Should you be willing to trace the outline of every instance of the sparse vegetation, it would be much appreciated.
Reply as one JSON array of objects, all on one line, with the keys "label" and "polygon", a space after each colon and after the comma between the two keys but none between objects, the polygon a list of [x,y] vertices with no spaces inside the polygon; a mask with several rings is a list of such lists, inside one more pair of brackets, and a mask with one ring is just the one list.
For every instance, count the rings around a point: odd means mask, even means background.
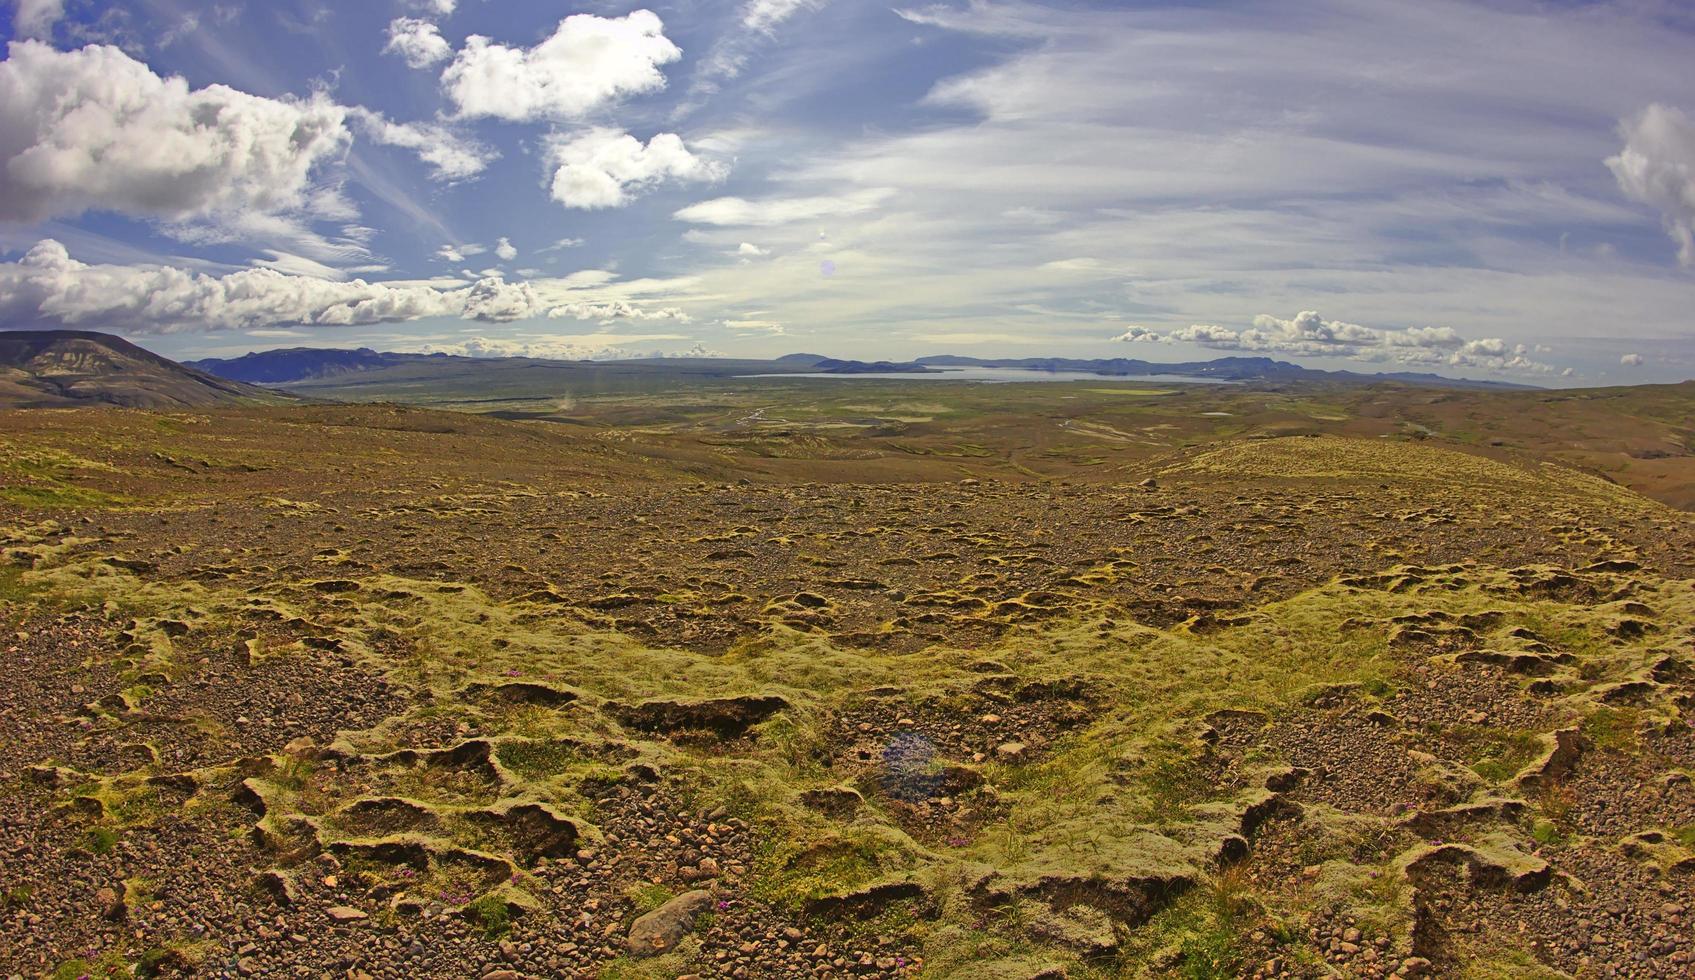
[{"label": "sparse vegetation", "polygon": [[[1296,403],[1238,391],[1137,397],[1058,385],[1040,392],[937,392],[921,409],[873,387],[782,409],[806,437],[727,429],[705,450],[696,436],[741,403],[702,397],[659,419],[642,392],[577,400],[578,426],[527,425],[385,407],[307,406],[170,424],[115,412],[75,485],[180,505],[179,510],[75,507],[76,524],[0,502],[1,591],[23,654],[44,666],[29,709],[64,721],[18,735],[31,784],[0,785],[0,807],[52,806],[70,859],[122,876],[76,896],[75,930],[134,917],[112,969],[166,972],[199,953],[146,930],[208,888],[237,888],[289,931],[347,951],[373,926],[471,951],[504,941],[527,971],[663,977],[745,957],[796,966],[871,955],[871,972],[959,976],[1242,976],[1276,959],[1286,970],[1407,958],[1415,892],[1455,899],[1442,909],[1494,908],[1470,892],[1581,861],[1671,862],[1695,843],[1692,829],[1616,823],[1640,780],[1606,782],[1589,760],[1653,761],[1687,683],[1664,631],[1695,616],[1683,516],[1590,477],[1484,459],[1427,440],[1267,437],[1265,411],[1372,424],[1345,392]],[[700,888],[712,894],[675,950],[652,958],[628,955],[631,923]],[[6,895],[8,910],[46,916],[68,904],[61,865],[32,857],[29,891]],[[1059,393],[1078,424],[1058,436],[994,427]],[[898,438],[828,428],[847,403],[912,419]],[[1542,913],[1542,886],[1524,885],[1525,928],[1540,937],[1569,917]],[[280,420],[313,448],[292,462],[271,440]],[[186,838],[203,850],[193,868],[147,846]],[[42,446],[74,437],[56,424],[6,437]],[[347,471],[327,493],[329,446]],[[1518,921],[1467,922],[1486,938]],[[313,943],[285,947],[316,965]],[[613,410],[644,422],[604,425]]]}]

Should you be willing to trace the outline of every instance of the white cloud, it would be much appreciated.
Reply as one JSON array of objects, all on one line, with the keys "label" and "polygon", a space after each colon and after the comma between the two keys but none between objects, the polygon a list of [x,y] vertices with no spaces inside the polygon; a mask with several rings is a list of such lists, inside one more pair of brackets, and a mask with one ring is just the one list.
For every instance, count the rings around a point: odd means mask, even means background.
[{"label": "white cloud", "polygon": [[495,254],[503,261],[509,262],[515,259],[519,254],[517,250],[506,237],[501,237],[498,241],[495,250]]},{"label": "white cloud", "polygon": [[1642,366],[1645,362],[1644,356],[1638,354],[1632,353],[1621,356],[1620,360],[1620,364],[1624,366]]},{"label": "white cloud", "polygon": [[50,40],[55,25],[64,17],[64,0],[15,0],[17,8],[13,20],[14,32],[17,37]]},{"label": "white cloud", "polygon": [[747,0],[742,9],[742,25],[751,30],[768,33],[779,24],[802,10],[814,10],[823,6],[829,0]]},{"label": "white cloud", "polygon": [[464,318],[498,322],[526,319],[539,315],[541,311],[533,287],[528,283],[509,283],[495,277],[486,277],[473,284],[465,296],[462,314]]},{"label": "white cloud", "polygon": [[1171,343],[1171,338],[1166,334],[1141,325],[1129,325],[1123,333],[1114,339],[1118,342],[1135,343]]},{"label": "white cloud", "polygon": [[680,323],[690,323],[694,319],[683,310],[673,307],[645,310],[620,299],[602,302],[575,302],[563,304],[548,311],[548,317],[554,319],[568,319],[610,321],[622,319],[643,320],[670,320]]},{"label": "white cloud", "polygon": [[885,189],[875,188],[840,196],[776,198],[752,201],[737,197],[723,197],[690,205],[675,212],[674,218],[691,223],[724,226],[768,227],[832,216],[857,214],[873,210],[892,193]]},{"label": "white cloud", "polygon": [[338,281],[258,267],[217,277],[162,265],[96,265],[79,262],[57,241],[43,240],[17,262],[0,264],[0,318],[15,322],[44,322],[69,327],[110,327],[134,333],[161,333],[194,330],[255,329],[285,326],[342,326],[443,317],[501,322],[538,316],[541,308],[532,285],[491,278],[460,288],[444,288],[433,284]]},{"label": "white cloud", "polygon": [[301,276],[336,281],[346,280],[350,277],[341,270],[307,257],[274,250],[266,250],[264,257],[251,260],[250,264],[256,267],[272,269],[293,276]]},{"label": "white cloud", "polygon": [[445,17],[452,14],[455,10],[457,5],[457,0],[411,0],[411,5],[416,8],[439,17]]},{"label": "white cloud", "polygon": [[508,47],[480,34],[471,36],[441,77],[447,94],[463,117],[492,117],[512,121],[573,120],[621,98],[663,89],[666,81],[659,67],[681,58],[681,50],[664,36],[662,20],[650,11],[639,10],[617,19],[579,13],[561,21],[554,34],[531,49]]},{"label": "white cloud", "polygon": [[556,168],[550,189],[553,199],[570,208],[598,209],[624,206],[633,196],[668,180],[700,182],[721,180],[727,172],[725,165],[691,154],[680,137],[669,132],[656,135],[645,145],[631,135],[610,129],[595,129],[581,135],[556,141],[550,149],[550,161]]},{"label": "white cloud", "polygon": [[431,170],[432,179],[448,182],[467,179],[483,172],[500,155],[497,151],[473,139],[460,135],[447,126],[436,123],[397,123],[389,120],[379,113],[360,108],[349,112],[371,142],[413,150]]},{"label": "white cloud", "polygon": [[1680,263],[1695,267],[1695,122],[1679,109],[1654,103],[1620,128],[1627,143],[1620,153],[1606,161],[1624,193],[1634,200],[1651,205],[1660,211],[1667,231],[1678,244]]},{"label": "white cloud", "polygon": [[1449,327],[1375,328],[1337,320],[1326,320],[1314,311],[1302,311],[1289,320],[1262,313],[1254,318],[1252,327],[1241,331],[1215,324],[1197,324],[1164,332],[1138,325],[1130,327],[1115,340],[1126,342],[1187,343],[1215,350],[1341,358],[1371,362],[1481,369],[1487,371],[1545,374],[1554,372],[1552,367],[1525,356],[1533,352],[1524,344],[1512,344],[1500,338],[1465,339]]},{"label": "white cloud", "polygon": [[761,332],[771,336],[781,336],[786,335],[786,328],[783,323],[767,319],[726,319],[722,321],[724,326],[732,330],[747,332]]},{"label": "white cloud", "polygon": [[494,338],[479,336],[450,344],[426,344],[418,349],[423,353],[442,353],[460,356],[488,358],[517,357],[556,360],[623,360],[655,356],[674,357],[718,357],[722,355],[697,343],[691,348],[669,352],[654,350],[642,352],[625,345],[667,341],[688,341],[688,337],[674,334],[632,335],[595,334],[572,336],[532,336],[520,338]]},{"label": "white cloud", "polygon": [[581,238],[568,237],[557,240],[550,245],[538,250],[538,253],[545,253],[579,247],[585,244],[585,240]]},{"label": "white cloud", "polygon": [[474,256],[488,252],[488,247],[473,243],[464,243],[462,244],[445,244],[438,249],[435,254],[437,258],[453,264],[463,264],[468,256]]},{"label": "white cloud", "polygon": [[455,304],[453,297],[431,288],[395,288],[361,281],[341,282],[287,274],[271,269],[252,269],[217,277],[164,266],[89,265],[74,260],[57,241],[41,241],[19,262],[0,265],[0,310],[7,319],[48,321],[66,326],[117,325],[130,332],[164,332],[195,329],[253,328],[289,324],[339,325],[413,319],[451,314]]},{"label": "white cloud", "polygon": [[1191,343],[1209,347],[1234,348],[1242,345],[1238,333],[1218,325],[1196,324],[1172,332],[1169,336],[1172,341]]},{"label": "white cloud", "polygon": [[695,100],[719,90],[721,80],[738,77],[748,65],[756,48],[775,37],[777,26],[803,10],[815,10],[824,6],[829,0],[745,0],[740,9],[740,30],[727,31],[707,56],[700,61],[691,91]]},{"label": "white cloud", "polygon": [[63,53],[37,41],[12,42],[0,73],[0,218],[31,221],[101,210],[182,221],[239,213],[337,209],[339,195],[313,184],[314,173],[340,157],[351,141],[344,109],[320,95],[304,100],[259,98],[219,84],[192,91],[181,77],[163,78],[116,47],[93,46]]},{"label": "white cloud", "polygon": [[1310,345],[1314,350],[1335,347],[1363,347],[1383,341],[1383,333],[1361,325],[1324,319],[1315,311],[1303,311],[1287,321],[1264,313],[1255,317],[1252,330],[1244,332],[1248,343],[1272,349],[1296,349]]},{"label": "white cloud", "polygon": [[390,22],[387,31],[388,40],[383,52],[399,54],[410,68],[422,69],[446,60],[453,55],[451,46],[434,23],[419,18],[401,17]]},{"label": "white cloud", "polygon": [[754,258],[767,256],[770,254],[769,250],[747,242],[741,242],[736,251],[737,255],[744,258]]}]

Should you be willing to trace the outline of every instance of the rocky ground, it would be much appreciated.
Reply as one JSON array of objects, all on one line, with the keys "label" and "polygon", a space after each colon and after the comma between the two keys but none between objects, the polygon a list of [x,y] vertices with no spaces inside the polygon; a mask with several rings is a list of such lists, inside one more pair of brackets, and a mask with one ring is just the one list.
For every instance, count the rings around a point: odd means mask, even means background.
[{"label": "rocky ground", "polygon": [[97,453],[86,430],[28,444],[61,500],[0,503],[5,701],[0,704],[0,975],[776,977],[813,976],[1685,976],[1695,971],[1688,921],[1695,893],[1695,525],[1687,515],[1588,477],[1397,441],[1293,438],[1225,443],[1167,456],[1130,477],[1090,481],[700,482],[646,461],[646,474],[593,472],[594,445],[533,444],[527,426],[478,422],[473,432],[323,426],[302,408],[298,436],[363,447],[336,481],[312,464],[259,463],[253,435],[205,415],[149,442],[132,429]]}]

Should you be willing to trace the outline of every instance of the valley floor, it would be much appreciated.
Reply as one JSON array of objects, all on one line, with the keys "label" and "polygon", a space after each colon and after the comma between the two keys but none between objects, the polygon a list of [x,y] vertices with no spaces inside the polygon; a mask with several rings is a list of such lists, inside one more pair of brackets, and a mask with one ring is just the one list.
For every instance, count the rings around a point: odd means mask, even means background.
[{"label": "valley floor", "polygon": [[506,421],[388,407],[307,407],[183,415],[90,411],[0,415],[0,967],[0,976],[544,977],[1690,976],[1695,963],[1695,516],[1602,479],[1508,452],[1464,452],[1395,433],[1226,436],[1057,476],[992,468],[976,454],[840,453],[829,440],[695,445],[625,427]]}]

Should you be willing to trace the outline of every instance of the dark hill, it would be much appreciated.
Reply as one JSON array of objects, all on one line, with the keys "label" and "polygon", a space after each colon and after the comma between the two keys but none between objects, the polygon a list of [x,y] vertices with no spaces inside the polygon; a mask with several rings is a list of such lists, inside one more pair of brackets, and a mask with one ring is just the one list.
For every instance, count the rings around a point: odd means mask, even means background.
[{"label": "dark hill", "polygon": [[94,332],[57,330],[53,331],[0,331],[0,408],[73,407],[83,405],[111,405],[135,408],[164,409],[199,408],[229,405],[277,403],[288,400],[288,396],[207,374],[155,354],[115,336]]},{"label": "dark hill", "polygon": [[439,354],[416,354],[380,352],[367,348],[353,349],[289,348],[249,353],[240,357],[227,359],[211,358],[188,362],[188,366],[227,379],[255,384],[285,384],[386,369],[410,363],[458,361],[471,362],[475,359]]}]

